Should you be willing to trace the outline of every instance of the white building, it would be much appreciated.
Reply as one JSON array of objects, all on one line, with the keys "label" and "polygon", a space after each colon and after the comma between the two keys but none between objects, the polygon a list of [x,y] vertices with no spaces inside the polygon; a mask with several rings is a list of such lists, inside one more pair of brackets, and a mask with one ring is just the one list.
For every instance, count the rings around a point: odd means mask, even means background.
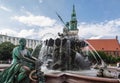
[{"label": "white building", "polygon": [[[20,38],[18,37],[14,37],[0,34],[0,44],[3,42],[10,42],[14,44],[15,45],[19,45],[19,42]],[[26,39],[26,47],[34,49],[36,45],[37,45],[41,42],[38,40],[30,39]]]}]

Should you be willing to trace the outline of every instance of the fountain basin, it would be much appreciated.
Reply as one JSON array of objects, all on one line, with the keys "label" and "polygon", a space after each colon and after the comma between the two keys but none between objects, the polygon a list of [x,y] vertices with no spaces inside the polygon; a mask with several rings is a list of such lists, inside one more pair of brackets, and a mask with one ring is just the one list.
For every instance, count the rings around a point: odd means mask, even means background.
[{"label": "fountain basin", "polygon": [[[90,72],[87,71],[76,72],[69,73],[69,71],[67,72],[55,72],[45,73],[45,79],[46,83],[120,83],[119,79],[108,78],[96,77],[95,76],[93,73],[97,72],[95,71],[88,71]],[[3,69],[6,68],[10,66],[11,65],[3,65],[5,66],[1,65],[0,68],[1,69],[5,70]],[[87,75],[83,75],[85,74],[85,72],[87,73]],[[34,81],[34,82],[31,83],[38,83]],[[92,75],[92,76],[89,75],[93,74]],[[112,70],[114,70],[113,68]],[[79,74],[77,73],[79,72]]]},{"label": "fountain basin", "polygon": [[60,74],[62,73],[58,74],[47,74],[45,75],[46,81],[46,83],[120,83],[120,82],[118,79],[104,78],[98,77],[94,77],[79,75],[67,73]]},{"label": "fountain basin", "polygon": [[[96,77],[96,72],[99,70],[85,70],[81,71],[63,71],[65,72],[57,71],[52,71],[45,73],[45,83],[120,83],[120,80],[119,79],[111,78]],[[38,82],[34,82],[32,83],[36,83]]]}]

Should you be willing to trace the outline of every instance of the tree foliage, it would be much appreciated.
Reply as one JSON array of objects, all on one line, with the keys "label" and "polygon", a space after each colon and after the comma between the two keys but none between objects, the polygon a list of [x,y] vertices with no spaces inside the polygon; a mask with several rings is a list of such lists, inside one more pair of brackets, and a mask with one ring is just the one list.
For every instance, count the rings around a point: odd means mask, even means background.
[{"label": "tree foliage", "polygon": [[4,42],[0,44],[0,60],[5,60],[12,59],[12,51],[15,46],[15,45],[9,42]]},{"label": "tree foliage", "polygon": [[[104,61],[109,64],[112,64],[117,62],[120,61],[120,57],[113,57],[112,55],[108,55],[102,51],[97,51],[98,55],[99,54],[103,61]],[[99,57],[96,53],[96,52],[93,51],[93,53],[89,53],[89,58],[92,62],[96,62],[96,60],[93,55],[94,54],[98,61],[99,62],[100,62],[100,58]]]}]

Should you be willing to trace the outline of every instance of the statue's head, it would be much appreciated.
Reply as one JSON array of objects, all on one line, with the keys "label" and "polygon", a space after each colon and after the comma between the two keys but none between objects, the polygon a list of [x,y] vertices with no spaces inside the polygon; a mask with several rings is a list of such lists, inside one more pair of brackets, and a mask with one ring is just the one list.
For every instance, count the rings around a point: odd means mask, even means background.
[{"label": "statue's head", "polygon": [[26,39],[25,38],[21,38],[19,41],[19,44],[24,47],[26,46]]}]

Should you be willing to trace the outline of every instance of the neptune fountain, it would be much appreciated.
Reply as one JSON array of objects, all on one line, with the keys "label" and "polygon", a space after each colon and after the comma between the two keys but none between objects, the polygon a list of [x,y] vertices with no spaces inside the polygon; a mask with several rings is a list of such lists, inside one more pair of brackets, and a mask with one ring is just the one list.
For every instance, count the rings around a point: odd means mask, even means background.
[{"label": "neptune fountain", "polygon": [[49,69],[65,71],[66,70],[76,70],[89,69],[91,64],[91,63],[88,59],[88,54],[84,52],[83,53],[84,48],[88,46],[88,44],[83,40],[78,38],[78,32],[79,30],[77,28],[77,23],[75,9],[73,5],[73,11],[71,17],[71,21],[66,23],[64,28],[63,29],[63,33],[58,33],[59,38],[52,38],[44,40],[44,42],[42,44],[41,51],[40,49],[39,59],[45,63],[46,65],[47,63],[47,68]]},{"label": "neptune fountain", "polygon": [[[93,62],[89,59],[89,51],[93,55],[96,60],[98,60],[97,59],[93,52],[88,49],[89,46],[94,49],[86,40],[79,38],[78,34],[79,30],[77,27],[77,21],[76,17],[75,6],[73,6],[73,10],[71,16],[71,20],[65,24],[64,23],[63,33],[58,33],[58,37],[53,37],[46,39],[43,41],[38,45],[36,47],[33,51],[31,55],[32,56],[24,56],[24,51],[21,51],[21,50],[25,49],[25,44],[26,44],[24,39],[21,39],[20,43],[20,47],[16,48],[15,48],[14,52],[17,48],[17,50],[20,50],[20,51],[21,57],[17,57],[22,59],[20,63],[24,63],[22,65],[20,64],[18,59],[18,63],[15,58],[14,60],[12,61],[16,63],[11,66],[11,67],[5,70],[2,74],[0,72],[0,76],[4,76],[7,77],[7,81],[5,78],[0,78],[0,82],[7,83],[52,83],[119,83],[119,78],[118,80],[119,74],[116,74],[110,70],[109,69],[98,53],[94,50],[98,56],[100,60],[101,65],[97,67],[99,69],[90,68],[93,66]],[[23,82],[17,81],[19,80],[14,78],[19,78],[23,80],[21,81]],[[24,77],[27,76],[26,79],[29,81],[25,81],[24,79],[22,79]],[[27,66],[22,66],[25,64],[27,64]],[[57,14],[60,19],[62,18]],[[20,52],[18,51],[17,51],[16,54]],[[101,78],[101,77],[105,77],[106,78]],[[25,74],[27,71],[27,75]],[[14,73],[12,72],[15,71]],[[12,78],[12,82],[11,80]]]},{"label": "neptune fountain", "polygon": [[[103,60],[100,56],[95,50],[86,40],[79,38],[78,34],[79,30],[77,27],[77,21],[76,17],[75,6],[73,6],[73,10],[71,16],[71,20],[65,24],[60,16],[57,14],[60,19],[63,23],[64,24],[63,33],[58,33],[58,36],[60,37],[52,37],[45,40],[41,42],[42,43],[35,48],[37,49],[33,51],[33,55],[36,56],[37,56],[38,60],[42,62],[41,71],[43,71],[44,72],[46,77],[47,83],[80,83],[78,82],[85,83],[106,83],[119,83],[118,80],[114,79],[101,78],[97,78],[99,77],[118,78],[118,75],[115,74],[115,72],[111,72]],[[88,50],[89,45],[93,49],[99,58],[100,60],[100,64],[102,64],[98,66],[97,64],[95,67],[99,68],[97,69],[98,70],[90,68],[93,66],[93,62],[90,61],[89,56],[90,51],[91,53],[96,60],[98,60],[97,59],[94,53],[89,49]],[[36,55],[36,50],[38,50],[39,48],[39,51]],[[35,73],[34,71],[31,75],[34,73]],[[31,78],[32,80],[32,76],[30,76]],[[93,76],[92,77],[92,78],[89,77]],[[52,33],[51,35],[53,35]],[[46,36],[48,36],[47,34]],[[98,77],[96,77],[97,75]],[[85,76],[87,77],[84,77]]]}]

